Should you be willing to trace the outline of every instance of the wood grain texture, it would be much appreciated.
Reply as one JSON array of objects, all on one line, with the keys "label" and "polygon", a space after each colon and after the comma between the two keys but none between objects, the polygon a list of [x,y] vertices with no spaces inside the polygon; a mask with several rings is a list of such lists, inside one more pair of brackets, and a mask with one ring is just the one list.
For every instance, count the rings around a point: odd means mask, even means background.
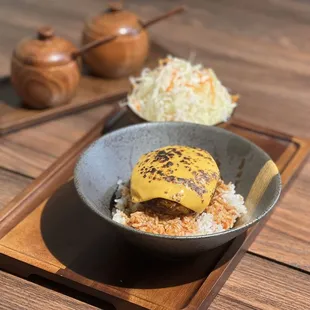
[{"label": "wood grain texture", "polygon": [[[0,231],[0,251],[2,255],[2,263],[6,264],[9,271],[21,270],[24,277],[30,273],[25,267],[19,266],[19,262],[25,263],[33,269],[32,273],[48,277],[47,273],[60,275],[62,280],[72,287],[92,295],[96,294],[104,299],[109,295],[116,307],[122,308],[122,303],[139,305],[151,309],[173,309],[177,308],[202,309],[211,303],[213,298],[241,258],[263,225],[263,221],[231,242],[181,266],[176,263],[160,262],[159,258],[155,259],[144,254],[141,261],[141,255],[127,244],[97,217],[87,209],[79,199],[72,182],[59,186],[72,177],[74,165],[81,150],[101,133],[103,122],[99,122],[83,139],[78,142],[37,179],[22,195],[18,196],[0,212],[0,223],[2,227]],[[276,133],[252,128],[248,125],[234,125],[233,121],[221,126],[247,137],[267,151],[276,162],[279,160],[279,170],[288,176],[292,174],[296,168],[295,160],[302,161],[304,152],[302,146],[289,141],[292,138],[281,135],[277,138]],[[137,121],[128,110],[122,116],[114,125],[106,126],[108,131],[132,124]],[[112,267],[115,261],[120,262],[115,271]],[[282,178],[283,185],[287,183],[288,178]],[[7,257],[8,263],[3,263],[3,257]],[[182,269],[182,277],[179,272],[178,268]],[[55,281],[59,282],[60,278],[55,277]],[[169,278],[170,282],[166,283],[165,278]],[[70,230],[67,223],[71,221]],[[87,229],[81,230],[81,225]],[[105,238],[108,234],[112,238]],[[175,299],[176,294],[179,298]]]},{"label": "wood grain texture", "polygon": [[103,45],[84,54],[83,58],[93,72],[98,76],[110,78],[117,78],[126,77],[135,72],[141,69],[146,59],[149,49],[149,40],[147,31],[142,26],[138,18],[135,14],[121,8],[120,4],[116,9],[115,5],[110,5],[108,10],[99,12],[92,18],[86,20],[82,37],[82,44],[89,44],[103,36],[110,36],[125,30],[132,35],[128,36],[120,36],[107,44]]},{"label": "wood grain texture", "polygon": [[[115,114],[115,109],[118,110],[114,105],[111,109],[106,109],[101,121],[96,123],[89,132],[82,137],[76,144],[65,153],[52,165],[41,174],[40,178],[37,179],[19,195],[7,205],[0,211],[0,222],[5,218],[11,223],[9,229],[7,225],[6,233],[23,218],[34,209],[27,210],[27,214],[23,208],[19,208],[20,204],[27,203],[28,200],[32,200],[32,191],[38,191],[39,196],[36,197],[35,201],[39,204],[43,202],[48,196],[41,196],[45,194],[43,189],[48,189],[51,193],[62,184],[68,180],[67,172],[72,173],[76,161],[78,156],[83,150],[89,144],[102,133],[103,127],[108,128],[109,126],[107,122],[109,118]],[[10,218],[18,218],[18,219],[13,226]],[[36,208],[35,204],[32,208]],[[4,227],[2,227],[2,234]]]},{"label": "wood grain texture", "polygon": [[11,58],[11,80],[14,88],[22,99],[23,105],[37,109],[51,108],[67,104],[75,94],[80,80],[80,70],[79,63],[71,57],[71,53],[76,52],[76,47],[69,41],[54,35],[53,28],[44,26],[38,29],[36,37],[33,34],[17,43]]},{"label": "wood grain texture", "polygon": [[246,254],[241,262],[234,271],[225,285],[210,307],[210,310],[229,309],[257,309],[261,310],[280,309],[287,310],[304,309],[308,309],[310,304],[310,297],[309,284],[310,276],[305,274],[249,254]]},{"label": "wood grain texture", "polygon": [[[105,104],[115,103],[123,99],[126,93],[130,88],[130,84],[127,77],[119,79],[104,79],[90,75],[87,68],[83,68],[84,73],[75,92],[72,87],[76,84],[77,78],[74,68],[77,64],[72,61],[67,64],[43,67],[24,65],[19,61],[13,58],[13,66],[14,74],[12,79],[15,89],[12,85],[9,78],[0,79],[0,136],[50,120],[66,115],[74,113]],[[154,67],[157,63],[159,58],[165,57],[167,51],[154,43],[151,43],[151,48],[145,65],[149,67]],[[39,106],[58,104],[60,105],[50,109],[31,109],[24,107],[21,98],[17,95],[17,91],[21,97],[30,102],[28,105]],[[66,104],[59,103],[72,93],[76,92],[71,101]],[[37,97],[31,101],[31,96]],[[73,72],[68,73],[72,68]],[[138,71],[133,74],[140,74]]]},{"label": "wood grain texture", "polygon": [[21,175],[15,174],[9,171],[0,168],[0,210],[7,204],[19,193],[24,190],[24,188],[32,182],[32,179]]},{"label": "wood grain texture", "polygon": [[93,126],[95,122],[103,118],[105,113],[112,110],[113,106],[103,106],[90,110],[82,114],[78,114],[58,120],[49,122],[34,128],[26,129],[20,132],[14,133],[4,137],[0,137],[0,162],[2,166],[13,171],[16,171],[32,177],[37,177],[54,162],[56,158],[63,154],[75,142]]},{"label": "wood grain texture", "polygon": [[[238,309],[244,310],[253,309],[265,310],[274,309],[305,309],[309,306],[310,300],[309,292],[306,288],[310,277],[300,272],[264,260],[247,253],[244,258],[233,273],[220,293],[215,299],[209,309],[211,310]],[[48,309],[55,309],[55,307],[63,309],[97,309],[97,308],[50,290],[0,271],[0,289],[2,297],[0,301],[0,309],[16,309],[16,305],[21,309],[29,309],[29,304],[31,304],[31,309],[42,309],[43,305]],[[294,286],[284,284],[290,281]]]},{"label": "wood grain texture", "polygon": [[[171,51],[187,58],[191,51],[196,53],[196,59],[214,68],[220,79],[229,87],[242,95],[236,116],[264,126],[310,138],[308,116],[310,111],[309,98],[309,76],[310,44],[308,37],[310,26],[310,4],[303,0],[266,0],[258,1],[252,0],[218,1],[192,0],[188,6],[188,13],[155,26],[150,31],[153,38]],[[9,74],[9,59],[16,43],[44,23],[53,25],[58,33],[78,44],[85,17],[96,14],[101,11],[106,2],[99,0],[60,1],[16,0],[2,0],[0,14],[1,39],[0,54],[0,75]],[[91,123],[99,119],[101,111],[100,108],[78,115],[64,118],[15,134],[7,136],[5,140],[0,140],[0,163],[5,167],[33,176],[38,175],[90,128]],[[302,171],[279,204],[268,225],[253,245],[251,250],[299,268],[307,269],[307,261],[302,256],[306,254],[303,233],[309,233],[303,222],[307,217],[309,173]],[[272,295],[273,303],[269,308],[285,309],[290,305],[288,289],[284,290],[287,296],[264,292],[258,294],[252,291],[238,290],[238,295],[219,296],[216,301],[216,309],[255,309],[253,298]],[[157,0],[155,4],[141,0],[126,1],[126,6],[136,12],[145,19],[168,9],[180,1],[171,1]],[[289,287],[294,287],[295,280],[288,284],[285,273],[281,273],[281,278],[270,278],[264,285],[277,291],[278,287],[286,283]],[[249,272],[246,278],[236,270],[234,274],[236,281],[249,280],[252,276]],[[274,270],[278,271],[277,265],[271,264],[268,276]],[[292,231],[283,231],[286,224]],[[305,168],[308,172],[309,160]],[[295,206],[294,215],[291,206]],[[50,145],[46,139],[53,141]],[[35,138],[41,142],[36,144]]]},{"label": "wood grain texture", "polygon": [[[265,0],[259,4],[254,1],[245,2],[240,0],[233,4],[228,1],[215,2],[193,1],[188,13],[157,25],[151,30],[152,36],[174,52],[187,56],[191,48],[196,54],[197,59],[213,66],[227,85],[242,95],[241,102],[236,115],[267,126],[271,124],[276,128],[307,136],[308,95],[307,84],[308,78],[304,60],[308,58],[307,53],[310,49],[303,36],[308,26],[303,10],[307,11],[308,6],[304,3],[288,1],[275,2]],[[85,16],[85,7],[89,15],[93,15],[99,12],[105,4],[100,1],[93,0],[89,3],[80,0],[80,5],[71,6],[70,1],[63,3],[56,1],[46,6],[35,1],[28,1],[27,6],[21,1],[12,2],[4,0],[0,17],[0,22],[4,25],[3,38],[5,43],[0,49],[1,55],[8,55],[15,42],[27,34],[31,30],[39,25],[44,21],[54,25],[58,34],[72,39],[77,45],[80,39],[79,31],[82,27]],[[171,5],[159,0],[156,7],[141,1],[134,1],[127,4],[130,9],[134,10],[141,16],[146,19],[166,9]],[[295,73],[300,54],[305,58],[299,59],[298,70],[303,74]],[[289,28],[283,26],[292,21],[297,22]],[[292,44],[281,44],[283,37]],[[24,18],[22,23],[16,21],[22,14]],[[14,22],[6,18],[14,14]],[[240,40],[245,42],[242,47],[238,45]],[[230,83],[230,79],[234,83],[239,83],[236,87]],[[254,45],[257,51],[248,50]],[[296,21],[299,13],[303,17]],[[274,67],[283,65],[279,70]],[[10,38],[5,34],[10,31]],[[250,21],[250,26],[244,27]],[[296,104],[299,108],[295,109]]]},{"label": "wood grain texture", "polygon": [[12,63],[11,68],[12,68],[11,77],[14,87],[21,99],[21,105],[24,109],[24,106],[37,109],[55,108],[56,107],[68,104],[75,94],[80,81],[80,70],[78,64],[74,61],[64,65],[56,65],[55,67],[39,68],[23,64],[17,59],[12,59]]},{"label": "wood grain texture", "polygon": [[255,243],[251,246],[250,251],[273,259],[306,271],[310,272],[310,255],[309,238],[310,234],[309,219],[309,206],[310,194],[308,188],[309,184],[310,166],[310,160],[308,160],[300,173],[292,183],[289,190],[284,194],[278,207],[273,214],[263,230],[257,238]]},{"label": "wood grain texture", "polygon": [[44,309],[49,310],[61,309],[66,310],[94,310],[98,308],[70,297],[64,295],[30,282],[4,272],[0,271],[0,309],[11,310],[40,310]]},{"label": "wood grain texture", "polygon": [[[242,95],[241,103],[236,115],[247,119],[250,115],[252,121],[266,126],[273,122],[273,126],[277,129],[299,135],[307,135],[307,116],[310,111],[308,103],[309,91],[306,86],[309,76],[307,65],[310,58],[309,53],[310,47],[306,36],[310,26],[305,12],[309,12],[309,5],[303,1],[280,1],[264,0],[259,2],[242,0],[234,1],[211,1],[193,0],[188,9],[188,13],[159,24],[150,29],[152,37],[174,52],[188,58],[190,51],[196,52],[196,59],[212,66],[226,85]],[[3,0],[0,18],[3,40],[7,43],[2,54],[3,72],[9,72],[5,60],[16,41],[43,22],[54,25],[57,32],[78,44],[85,16],[95,15],[104,8],[105,2],[97,0],[86,1],[80,0],[79,5],[72,5],[72,1],[55,1],[51,4],[46,5],[37,1],[27,1],[27,4],[20,0],[13,1]],[[156,1],[156,5],[140,0],[136,0],[126,4],[128,8],[135,11],[143,19],[147,19],[170,8],[172,2]],[[13,20],[8,20],[6,16],[14,16]],[[6,32],[10,33],[9,39]]]}]

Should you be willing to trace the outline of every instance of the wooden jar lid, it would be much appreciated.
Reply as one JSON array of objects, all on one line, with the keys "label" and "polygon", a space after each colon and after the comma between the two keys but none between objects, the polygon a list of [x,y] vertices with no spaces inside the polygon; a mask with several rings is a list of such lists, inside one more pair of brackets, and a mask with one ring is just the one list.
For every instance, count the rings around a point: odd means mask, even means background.
[{"label": "wooden jar lid", "polygon": [[[139,33],[142,27],[138,17],[133,13],[129,11],[123,9],[122,4],[115,2],[117,3],[110,3],[107,9],[99,15],[96,16],[90,19],[85,22],[85,27],[84,31],[86,35],[95,38],[103,36],[113,35],[122,34],[120,35],[131,34],[135,34]],[[120,36],[119,40],[123,38]]]},{"label": "wooden jar lid", "polygon": [[71,53],[77,49],[71,42],[60,37],[54,35],[54,30],[50,27],[45,26],[38,29],[36,38],[26,38],[21,41],[16,47],[13,54],[19,61],[26,65],[37,66],[49,66],[62,65],[72,61]]}]

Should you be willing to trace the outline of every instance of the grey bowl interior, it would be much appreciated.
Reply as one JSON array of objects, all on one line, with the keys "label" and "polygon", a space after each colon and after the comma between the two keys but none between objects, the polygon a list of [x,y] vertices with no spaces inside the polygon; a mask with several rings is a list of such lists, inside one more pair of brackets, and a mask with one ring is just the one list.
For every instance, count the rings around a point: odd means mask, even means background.
[{"label": "grey bowl interior", "polygon": [[239,235],[269,212],[277,201],[281,190],[281,180],[278,171],[272,178],[258,203],[252,206],[251,201],[247,201],[248,213],[246,217],[237,222],[234,228],[227,231],[210,235],[199,236],[179,237],[157,235],[141,232],[119,224],[111,220],[110,201],[116,188],[116,184],[119,179],[126,181],[130,178],[131,172],[136,162],[142,154],[166,145],[184,145],[203,148],[210,152],[216,160],[221,171],[221,175],[225,182],[233,182],[236,186],[236,191],[246,199],[254,182],[262,168],[270,159],[266,153],[254,144],[247,140],[221,128],[187,123],[162,122],[160,123],[147,123],[126,127],[106,135],[97,140],[83,153],[76,166],[74,179],[77,190],[86,205],[121,232],[130,241],[141,247],[154,251],[178,256],[192,254],[217,247]]}]

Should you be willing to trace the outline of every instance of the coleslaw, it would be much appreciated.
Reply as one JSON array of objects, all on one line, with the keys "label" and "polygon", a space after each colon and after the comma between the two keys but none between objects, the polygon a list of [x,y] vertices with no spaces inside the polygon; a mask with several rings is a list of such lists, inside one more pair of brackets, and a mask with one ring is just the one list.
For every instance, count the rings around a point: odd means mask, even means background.
[{"label": "coleslaw", "polygon": [[208,125],[214,125],[228,120],[232,114],[237,104],[238,96],[231,96],[228,91],[221,83],[212,69],[203,67],[201,64],[192,65],[189,61],[176,57],[168,56],[167,58],[159,60],[159,64],[153,71],[148,68],[144,68],[140,76],[136,78],[131,77],[132,92],[127,96],[127,103],[132,110],[142,118],[148,121],[181,121],[190,122]]}]

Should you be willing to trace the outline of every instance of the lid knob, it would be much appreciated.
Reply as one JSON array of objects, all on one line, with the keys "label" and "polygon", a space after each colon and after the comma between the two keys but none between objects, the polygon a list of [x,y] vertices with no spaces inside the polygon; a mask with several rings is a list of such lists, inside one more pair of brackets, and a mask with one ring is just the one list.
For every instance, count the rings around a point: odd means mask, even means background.
[{"label": "lid knob", "polygon": [[42,27],[38,29],[38,33],[37,35],[39,40],[46,40],[51,39],[54,35],[54,31],[52,27],[46,26],[44,27]]},{"label": "lid knob", "polygon": [[117,12],[122,10],[123,8],[122,3],[120,2],[109,2],[108,5],[108,11],[111,12]]}]

